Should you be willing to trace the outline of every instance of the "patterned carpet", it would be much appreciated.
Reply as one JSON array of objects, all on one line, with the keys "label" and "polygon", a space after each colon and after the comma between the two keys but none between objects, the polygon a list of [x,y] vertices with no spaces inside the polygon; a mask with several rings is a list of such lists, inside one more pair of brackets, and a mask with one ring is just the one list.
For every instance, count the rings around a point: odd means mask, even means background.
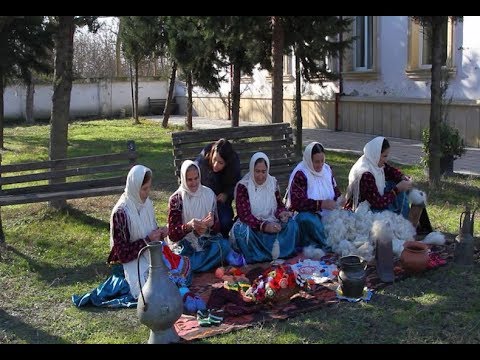
[{"label": "patterned carpet", "polygon": [[[220,325],[200,326],[195,316],[184,315],[176,322],[175,327],[180,337],[186,341],[208,337],[252,326],[258,323],[279,319],[284,319],[327,306],[339,302],[336,291],[339,285],[337,281],[312,286],[308,291],[301,291],[288,298],[272,303],[265,303],[259,304],[248,302],[244,302],[238,292],[225,289],[222,280],[215,277],[214,272],[195,274],[191,290],[203,298],[209,308],[218,310],[215,314],[224,317],[223,321]],[[441,246],[431,246],[429,257],[429,264],[427,269],[431,269],[444,265],[453,259],[453,244]],[[383,282],[378,278],[374,262],[368,265],[366,272],[366,286],[373,291],[392,284]],[[247,278],[251,281],[269,267],[270,263],[248,265],[242,269]],[[403,269],[399,261],[394,266],[395,282],[400,281],[409,276]],[[322,260],[326,259],[333,262],[339,259],[336,254],[328,254]],[[291,264],[304,259],[301,255],[286,261]]]}]

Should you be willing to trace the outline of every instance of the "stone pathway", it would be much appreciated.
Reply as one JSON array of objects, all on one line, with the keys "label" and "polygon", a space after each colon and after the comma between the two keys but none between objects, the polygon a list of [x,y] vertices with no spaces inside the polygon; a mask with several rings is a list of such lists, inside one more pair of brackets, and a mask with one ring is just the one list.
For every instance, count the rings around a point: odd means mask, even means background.
[{"label": "stone pathway", "polygon": [[[363,153],[363,148],[366,143],[375,137],[375,135],[322,129],[303,129],[303,143],[307,144],[312,141],[317,141],[323,144],[326,149],[330,151],[350,152],[360,155]],[[391,155],[392,160],[401,164],[406,164],[410,165],[420,163],[423,152],[421,142],[414,140],[389,137],[388,139],[392,148]],[[454,161],[454,172],[463,174],[480,176],[480,148],[467,148],[466,154]],[[194,129],[208,129],[231,126],[231,120],[212,119],[201,117],[194,117],[192,121]],[[169,123],[183,125],[185,120],[185,116],[177,116],[170,116]],[[148,118],[157,121],[162,121],[163,116],[153,116]],[[257,124],[250,122],[240,122],[241,126]]]}]

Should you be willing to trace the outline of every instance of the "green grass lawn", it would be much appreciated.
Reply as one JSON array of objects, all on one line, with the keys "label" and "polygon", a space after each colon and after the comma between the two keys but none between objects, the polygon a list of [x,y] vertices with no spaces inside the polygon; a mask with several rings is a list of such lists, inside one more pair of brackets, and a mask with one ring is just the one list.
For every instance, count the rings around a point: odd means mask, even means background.
[{"label": "green grass lawn", "polygon": [[[71,301],[71,294],[82,294],[96,287],[109,275],[109,269],[105,262],[109,252],[109,215],[119,195],[72,200],[67,210],[60,212],[50,210],[46,203],[8,206],[1,209],[7,244],[0,246],[0,343],[147,343],[149,330],[139,323],[135,309],[76,308]],[[470,270],[451,265],[393,284],[376,293],[369,303],[340,303],[284,321],[258,324],[245,330],[205,339],[204,343],[480,343],[480,270],[477,262]],[[154,187],[152,194],[158,220],[162,224],[166,222],[168,196],[178,187],[174,172],[170,134],[179,128],[164,129],[157,123],[144,120],[135,126],[129,120],[75,121],[69,127],[69,157],[123,150],[128,139],[136,140],[139,162],[153,169]],[[428,188],[423,169],[417,166],[405,166],[402,170],[416,179],[418,187],[427,191],[429,198],[428,212],[435,230],[458,234],[459,217],[466,203],[479,202],[480,178],[460,176],[443,179],[441,188],[435,191]],[[48,159],[49,125],[5,127],[5,150],[3,157],[3,164]],[[348,172],[357,157],[345,154],[327,153],[327,161],[334,170],[341,189],[346,189]]]}]

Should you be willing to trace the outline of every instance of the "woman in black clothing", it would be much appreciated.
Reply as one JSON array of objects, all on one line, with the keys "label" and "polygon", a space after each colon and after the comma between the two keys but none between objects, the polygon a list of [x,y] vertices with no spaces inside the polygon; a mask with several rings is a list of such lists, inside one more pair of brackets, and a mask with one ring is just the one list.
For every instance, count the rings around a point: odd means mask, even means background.
[{"label": "woman in black clothing", "polygon": [[234,214],[232,204],[235,185],[241,179],[240,168],[240,161],[238,155],[234,150],[231,143],[227,140],[223,138],[206,146],[197,157],[196,161],[200,168],[201,172],[201,180],[202,184],[212,189],[217,197],[217,207],[221,228],[222,235],[227,238],[233,223]]}]

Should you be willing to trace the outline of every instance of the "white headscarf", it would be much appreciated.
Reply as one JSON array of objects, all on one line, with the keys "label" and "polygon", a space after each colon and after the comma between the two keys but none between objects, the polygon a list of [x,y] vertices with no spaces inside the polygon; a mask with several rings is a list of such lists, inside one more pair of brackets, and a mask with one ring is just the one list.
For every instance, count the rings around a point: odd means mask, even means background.
[{"label": "white headscarf", "polygon": [[[270,164],[269,160],[266,154],[262,152],[256,152],[251,158],[249,165],[249,171],[236,185],[241,184],[247,187],[250,204],[252,214],[258,219],[264,221],[277,221],[275,214],[277,207],[277,201],[275,196],[275,192],[277,188],[277,180],[269,174]],[[255,164],[258,159],[264,159],[267,166],[267,172],[266,181],[260,185],[255,182],[254,173]],[[237,192],[235,187],[235,197]]]},{"label": "white headscarf", "polygon": [[307,179],[307,198],[315,200],[333,200],[335,196],[334,188],[334,184],[332,184],[332,172],[330,166],[325,162],[320,172],[315,171],[312,160],[312,153],[313,147],[317,144],[322,145],[318,142],[312,142],[304,148],[303,159],[295,168],[290,175],[289,182],[287,189],[288,198],[287,199],[287,207],[291,206],[291,193],[290,189],[294,176],[298,171],[302,171],[305,175]]},{"label": "white headscarf", "polygon": [[360,179],[365,172],[370,172],[374,177],[378,191],[383,197],[385,186],[385,178],[384,167],[379,167],[378,164],[380,160],[382,146],[385,138],[379,135],[367,143],[364,147],[363,154],[352,167],[348,175],[349,184],[347,190],[347,199],[353,198],[353,209],[357,209],[360,192]]},{"label": "white headscarf", "polygon": [[[176,192],[180,194],[182,198],[183,206],[182,215],[183,219],[183,223],[188,223],[192,218],[201,219],[206,217],[210,211],[216,217],[216,197],[212,189],[201,184],[201,173],[199,167],[196,162],[190,160],[186,160],[182,163],[181,170],[181,183]],[[197,169],[199,178],[199,186],[196,192],[192,192],[187,185],[186,174],[191,165]],[[194,236],[193,232],[191,232],[186,236],[189,237]]]},{"label": "white headscarf", "polygon": [[145,176],[147,172],[152,173],[150,169],[142,165],[135,165],[130,170],[127,176],[126,184],[124,192],[112,210],[110,221],[110,248],[113,248],[113,216],[118,208],[123,208],[126,213],[131,242],[145,238],[150,232],[158,227],[155,217],[153,204],[149,197],[143,203],[140,197],[140,190]]}]

